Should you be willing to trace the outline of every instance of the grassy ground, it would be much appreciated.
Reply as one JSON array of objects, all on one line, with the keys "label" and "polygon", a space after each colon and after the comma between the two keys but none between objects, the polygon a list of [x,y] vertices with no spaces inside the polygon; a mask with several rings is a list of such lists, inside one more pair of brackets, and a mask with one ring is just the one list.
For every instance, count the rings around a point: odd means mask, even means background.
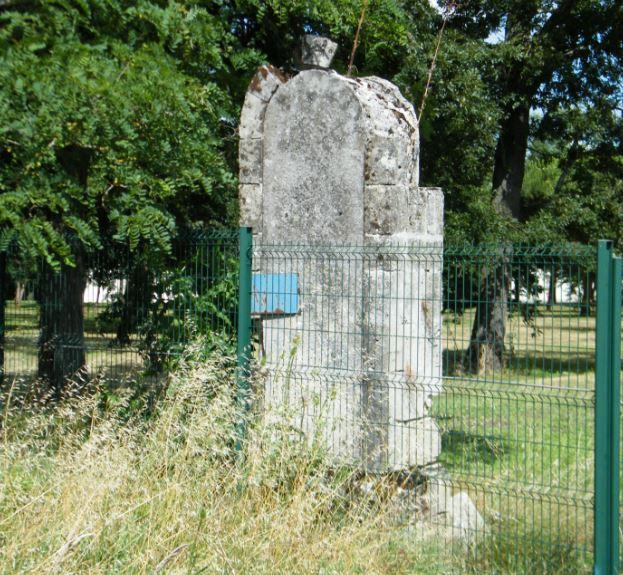
[{"label": "grassy ground", "polygon": [[[532,322],[526,323],[520,314],[511,315],[507,328],[507,367],[503,370],[485,371],[477,376],[462,373],[461,362],[469,341],[473,311],[459,317],[444,317],[445,369],[444,392],[434,400],[433,410],[442,433],[443,447],[441,461],[451,475],[455,488],[467,491],[485,519],[489,531],[487,549],[482,552],[483,564],[501,572],[589,572],[592,551],[592,504],[594,461],[594,317],[580,317],[575,306],[554,306],[551,310],[542,305]],[[515,569],[505,563],[510,558],[516,563]]]},{"label": "grassy ground", "polygon": [[412,533],[397,524],[376,498],[349,498],[350,472],[325,465],[322,449],[291,442],[276,428],[251,426],[243,454],[235,453],[235,424],[240,415],[232,400],[233,383],[222,366],[210,360],[176,372],[166,395],[148,419],[122,395],[111,396],[97,391],[53,405],[40,404],[13,408],[6,402],[3,416],[0,494],[0,572],[4,575],[23,573],[144,574],[238,573],[243,574],[448,574],[465,572],[460,559],[449,557],[429,532]]},{"label": "grassy ground", "polygon": [[[176,398],[168,400],[153,424],[120,421],[116,407],[92,418],[87,403],[75,406],[76,415],[58,412],[55,425],[46,423],[47,411],[17,415],[8,409],[4,424],[5,455],[0,517],[14,518],[0,526],[5,573],[31,572],[155,573],[158,564],[172,554],[165,572],[314,573],[588,573],[592,542],[594,318],[579,316],[576,306],[541,307],[529,323],[519,313],[510,315],[507,330],[507,368],[468,376],[461,364],[468,343],[474,312],[443,316],[444,392],[434,399],[432,410],[442,434],[441,461],[450,474],[454,492],[467,491],[486,521],[487,530],[475,534],[473,546],[453,557],[441,552],[434,536],[418,540],[394,528],[382,512],[369,517],[361,508],[345,522],[341,514],[318,514],[307,506],[325,508],[340,490],[307,466],[308,454],[266,451],[259,431],[247,465],[229,467],[227,455],[217,456],[197,443],[187,444],[186,430],[172,448],[169,440],[180,408]],[[112,335],[101,331],[94,319],[98,308],[87,309],[88,360],[93,369],[101,369],[104,378],[134,372],[142,365],[137,351],[109,348]],[[36,363],[36,309],[24,303],[19,310],[9,309],[7,371],[34,371]],[[265,484],[279,486],[297,461],[296,484],[277,497]],[[258,491],[237,488],[260,475]],[[201,439],[224,453],[226,440]],[[217,417],[208,405],[200,405],[197,413]],[[206,462],[179,455],[182,447]],[[67,420],[77,428],[66,436]],[[75,421],[88,422],[88,432]]]},{"label": "grassy ground", "polygon": [[[135,346],[120,347],[115,345],[115,333],[110,331],[110,327],[98,320],[98,315],[106,309],[104,304],[86,303],[84,307],[85,342],[87,350],[87,363],[92,374],[99,374],[104,377],[122,379],[138,372],[142,367],[144,362]],[[12,301],[6,303],[6,325],[5,370],[8,380],[18,377],[29,380],[36,374],[37,365],[38,313],[37,303],[24,300],[18,308]]]}]

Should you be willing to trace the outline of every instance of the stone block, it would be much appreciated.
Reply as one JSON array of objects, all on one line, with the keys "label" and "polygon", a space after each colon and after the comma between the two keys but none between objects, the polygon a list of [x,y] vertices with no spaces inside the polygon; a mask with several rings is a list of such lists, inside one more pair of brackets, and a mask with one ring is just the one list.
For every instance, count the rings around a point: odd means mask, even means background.
[{"label": "stone block", "polygon": [[286,76],[279,70],[273,66],[268,65],[260,67],[254,76],[247,91],[241,113],[239,125],[239,136],[244,139],[249,138],[261,138],[263,134],[263,125],[266,106],[279,86],[288,81]]},{"label": "stone block", "polygon": [[311,70],[300,74],[279,89],[269,104],[265,116],[263,141],[264,233],[267,241],[336,242],[362,243],[363,217],[363,172],[365,153],[364,127],[361,121],[361,107],[346,80],[340,80],[334,72]]},{"label": "stone block", "polygon": [[262,180],[262,140],[258,138],[252,139],[240,139],[239,144],[239,180],[241,184],[260,184]]},{"label": "stone block", "polygon": [[443,222],[444,210],[443,193],[440,188],[410,187],[408,192],[409,216],[409,222],[408,227],[409,231],[423,238],[427,237],[435,241],[443,239]]},{"label": "stone block", "polygon": [[247,92],[241,112],[239,127],[239,137],[242,139],[248,139],[261,138],[263,133],[263,124],[266,106],[266,102],[253,94]]},{"label": "stone block", "polygon": [[264,65],[259,67],[250,84],[247,93],[256,97],[264,102],[268,102],[272,97],[275,92],[280,86],[288,81],[287,76],[280,70],[274,66],[270,65]]},{"label": "stone block", "polygon": [[337,50],[338,44],[325,37],[306,34],[302,38],[297,59],[298,63],[303,69],[314,68],[319,68],[328,69]]},{"label": "stone block", "polygon": [[354,89],[364,108],[367,128],[366,183],[371,184],[412,184],[417,186],[418,178],[418,164],[419,144],[417,120],[412,105],[402,97],[397,87],[384,80],[372,77],[373,78],[359,78],[354,81]]},{"label": "stone block", "polygon": [[240,226],[249,226],[256,230],[261,230],[262,226],[262,188],[261,184],[241,184],[239,187],[240,211]]},{"label": "stone block", "polygon": [[[306,437],[323,436],[332,455],[375,472],[430,468],[441,450],[440,432],[429,412],[432,397],[441,390],[441,264],[434,249],[426,251],[428,244],[442,248],[443,199],[439,189],[418,188],[419,135],[415,112],[393,84],[378,78],[346,78],[330,70],[306,69],[288,81],[271,67],[262,67],[254,77],[246,97],[240,125],[240,202],[241,222],[254,228],[255,237],[269,245],[286,244],[278,248],[258,249],[253,268],[263,273],[297,274],[299,289],[299,312],[292,316],[263,317],[261,331],[265,389],[264,408],[281,414],[292,433]],[[328,65],[328,45],[322,44],[319,53],[310,47],[309,66]],[[349,250],[343,246],[379,247],[379,255]],[[288,251],[287,244],[305,245],[304,254]],[[400,250],[412,244],[414,257]],[[318,258],[308,247],[319,243]],[[424,253],[414,244],[425,244]],[[321,41],[311,36],[311,44]]]},{"label": "stone block", "polygon": [[404,138],[396,138],[390,126],[383,131],[375,130],[368,134],[369,146],[366,162],[366,185],[385,184],[408,184],[413,158],[413,150],[408,139]]},{"label": "stone block", "polygon": [[361,292],[361,279],[352,281],[346,286],[340,280],[350,273],[355,278],[361,278],[361,266],[354,267],[350,261],[329,260],[325,257],[298,258],[294,249],[290,258],[287,248],[268,249],[262,258],[262,273],[295,274],[299,280],[299,314],[287,317],[267,317],[262,320],[263,363],[268,373],[266,380],[265,406],[273,412],[281,412],[292,431],[313,440],[317,432],[330,449],[330,456],[344,462],[358,463],[362,461],[362,441],[365,431],[357,414],[362,412],[361,376],[362,372],[362,344],[358,327],[361,321],[361,313],[354,305],[357,294]]},{"label": "stone block", "polygon": [[[394,420],[389,424],[388,443],[388,469],[394,471],[429,465],[436,460],[441,451],[441,435],[433,418],[421,416],[420,419]],[[405,395],[396,392],[392,395],[401,402],[405,400]],[[390,405],[390,414],[393,406]]]},{"label": "stone block", "polygon": [[430,236],[443,237],[444,211],[444,197],[441,188],[431,187],[426,188],[419,188],[422,199],[422,204],[424,208],[423,217],[425,224],[424,229],[426,234]]},{"label": "stone block", "polygon": [[364,196],[364,234],[391,235],[406,230],[408,225],[407,190],[405,186],[399,185],[372,185],[368,183],[365,187]]}]

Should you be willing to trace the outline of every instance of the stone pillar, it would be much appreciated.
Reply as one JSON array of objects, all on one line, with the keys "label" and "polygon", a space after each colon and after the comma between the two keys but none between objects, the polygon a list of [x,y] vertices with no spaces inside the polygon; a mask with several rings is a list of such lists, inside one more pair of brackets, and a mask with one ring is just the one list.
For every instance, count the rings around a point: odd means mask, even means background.
[{"label": "stone pillar", "polygon": [[288,317],[273,316],[262,319],[263,352],[266,367],[265,404],[268,410],[288,405],[291,410],[291,425],[306,434],[317,430],[318,421],[323,420],[322,432],[336,458],[364,464],[371,470],[404,470],[433,462],[441,449],[436,423],[427,414],[431,397],[441,389],[441,296],[443,195],[439,188],[419,188],[419,128],[413,107],[392,83],[379,78],[347,78],[327,69],[333,47],[323,39],[305,37],[302,51],[305,69],[290,79],[272,66],[261,66],[251,82],[242,111],[240,127],[240,224],[253,227],[258,250],[255,265],[259,273],[297,274],[300,294],[299,313]]}]

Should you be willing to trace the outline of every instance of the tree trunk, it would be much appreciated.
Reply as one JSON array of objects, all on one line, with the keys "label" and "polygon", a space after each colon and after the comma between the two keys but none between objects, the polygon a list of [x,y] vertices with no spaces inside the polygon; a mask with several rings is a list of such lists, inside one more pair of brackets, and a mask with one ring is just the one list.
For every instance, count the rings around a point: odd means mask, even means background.
[{"label": "tree trunk", "polygon": [[514,296],[514,303],[519,306],[521,299],[521,289],[522,283],[521,270],[517,269],[514,279],[515,283]]},{"label": "tree trunk", "polygon": [[551,271],[550,271],[548,292],[547,309],[551,309],[556,303],[556,291],[557,277],[556,268],[553,267]]},{"label": "tree trunk", "polygon": [[590,317],[591,313],[591,307],[594,302],[594,289],[593,274],[588,273],[586,274],[582,274],[581,279],[581,288],[582,292],[581,303],[579,311],[579,315],[585,317]]},{"label": "tree trunk", "polygon": [[492,183],[494,204],[498,213],[511,217],[519,221],[522,215],[521,202],[521,192],[525,170],[525,162],[528,142],[529,128],[529,105],[518,105],[510,110],[502,124],[496,148],[494,163],[494,170]]},{"label": "tree trunk", "polygon": [[63,265],[60,272],[56,273],[50,268],[46,266],[40,277],[38,296],[40,307],[40,328],[38,366],[38,376],[46,381],[57,397],[61,396],[64,389],[68,382],[82,380],[86,374],[86,360],[84,330],[83,296],[86,285],[86,271],[82,254],[76,254],[74,267]]},{"label": "tree trunk", "polygon": [[17,281],[15,285],[15,291],[14,302],[16,307],[19,308],[23,299],[25,292],[25,286],[21,281]]},{"label": "tree trunk", "polygon": [[507,302],[510,286],[510,274],[506,262],[496,265],[492,262],[492,266],[485,266],[482,276],[483,280],[481,288],[478,292],[478,300],[468,349],[465,358],[464,366],[468,372],[478,374],[486,371],[503,369],[504,365],[505,337],[507,314]]},{"label": "tree trunk", "polygon": [[124,345],[130,344],[131,334],[135,333],[139,325],[143,323],[147,317],[149,312],[149,302],[152,296],[150,276],[147,267],[143,264],[131,266],[129,276],[124,291],[121,303],[120,320],[117,330],[116,338],[119,344]]},{"label": "tree trunk", "polygon": [[[496,369],[503,367],[504,357],[508,294],[510,285],[510,266],[505,263],[484,269],[486,288],[480,292],[468,350],[466,356],[466,364],[471,372],[478,373],[485,368]],[[523,181],[528,140],[529,118],[529,106],[521,105],[511,109],[502,124],[496,149],[493,179],[493,202],[498,213],[516,220],[521,220],[521,190]]]}]

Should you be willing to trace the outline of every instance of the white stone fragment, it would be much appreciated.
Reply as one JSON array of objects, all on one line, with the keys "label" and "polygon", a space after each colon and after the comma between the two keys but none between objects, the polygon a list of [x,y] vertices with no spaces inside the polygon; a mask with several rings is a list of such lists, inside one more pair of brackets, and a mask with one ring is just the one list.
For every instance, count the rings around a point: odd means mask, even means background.
[{"label": "white stone fragment", "polygon": [[483,535],[485,524],[484,520],[466,492],[460,492],[452,497],[449,501],[446,511],[451,529],[451,533],[453,537],[467,543],[471,543],[477,535]]},{"label": "white stone fragment", "polygon": [[298,55],[299,65],[303,68],[321,68],[328,69],[337,50],[338,44],[325,37],[318,36],[307,34],[302,37],[300,48],[300,52]]}]

